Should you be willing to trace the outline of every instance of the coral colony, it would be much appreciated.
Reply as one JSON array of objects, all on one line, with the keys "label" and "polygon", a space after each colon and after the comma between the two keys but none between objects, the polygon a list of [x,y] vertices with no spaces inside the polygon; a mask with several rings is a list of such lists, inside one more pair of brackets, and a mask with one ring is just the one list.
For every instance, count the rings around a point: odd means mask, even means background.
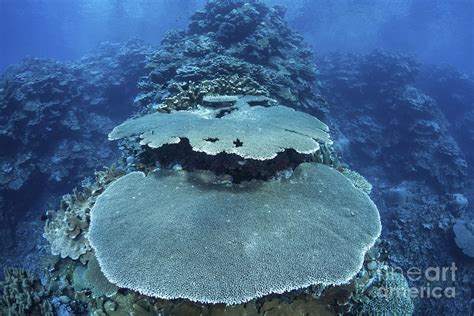
[{"label": "coral colony", "polygon": [[[46,225],[45,236],[52,244],[53,253],[75,260],[69,263],[82,270],[80,288],[87,284],[93,293],[107,293],[117,312],[131,309],[113,298],[140,300],[149,313],[162,308],[172,308],[176,299],[184,299],[190,307],[216,309],[250,309],[256,309],[255,300],[263,300],[271,294],[293,293],[316,286],[320,292],[326,286],[347,293],[346,284],[371,281],[354,279],[362,267],[366,253],[375,243],[381,232],[378,210],[367,195],[357,184],[366,183],[360,175],[346,168],[337,169],[328,127],[315,117],[300,111],[305,110],[323,118],[326,104],[310,86],[315,77],[311,63],[302,61],[311,57],[307,50],[295,50],[303,43],[284,24],[281,9],[268,8],[258,2],[252,4],[235,1],[226,3],[213,1],[192,17],[188,31],[168,34],[160,50],[149,58],[150,75],[140,80],[141,92],[135,100],[144,110],[142,115],[128,120],[113,129],[109,135],[110,140],[121,140],[125,153],[131,156],[124,176],[112,174],[110,170],[99,175],[94,188],[51,216]],[[375,300],[355,307],[361,310],[404,308],[408,312],[413,308],[408,297],[403,304]],[[107,292],[95,288],[104,286],[85,280],[91,264],[97,273],[97,264],[110,285]],[[402,277],[381,266],[376,273],[387,282],[407,284]],[[92,296],[83,298],[96,310],[111,314]],[[223,21],[215,20],[214,10],[222,13]],[[112,284],[128,291],[117,293]],[[72,289],[77,289],[75,277],[73,272]],[[312,305],[326,305],[316,300]]]},{"label": "coral colony", "polygon": [[[10,122],[2,137],[25,155],[8,158],[16,163],[2,164],[1,189],[22,193],[30,175],[51,174],[59,182],[67,176],[83,186],[62,197],[59,206],[45,214],[44,237],[52,254],[44,263],[48,268],[41,280],[23,269],[6,268],[0,310],[5,315],[299,315],[411,315],[420,296],[444,294],[448,298],[454,288],[422,283],[432,277],[435,270],[410,269],[396,254],[411,244],[407,239],[421,229],[427,237],[436,229],[453,234],[456,243],[464,255],[474,257],[474,224],[460,217],[468,202],[461,192],[467,172],[461,146],[471,146],[467,139],[458,146],[451,135],[448,121],[434,99],[413,86],[419,65],[412,59],[378,51],[366,56],[340,55],[324,58],[318,77],[313,62],[313,56],[300,37],[286,26],[283,7],[268,7],[259,1],[210,1],[192,16],[187,30],[169,32],[155,52],[138,41],[110,47],[77,63],[64,65],[44,60],[29,60],[2,78],[1,104],[10,104]],[[376,205],[399,211],[401,220],[381,241],[383,219]],[[114,102],[135,103],[137,114],[127,118],[120,110],[112,120],[99,111]],[[346,164],[363,158],[372,166],[362,173],[379,175],[369,181]],[[453,210],[452,225],[437,215],[441,206]],[[98,163],[112,166],[95,172],[95,178],[79,179]],[[449,280],[433,280],[456,282],[457,266],[440,271]],[[52,132],[64,129],[71,137],[56,142]],[[122,90],[122,98],[113,98],[106,93],[112,89]],[[426,89],[443,97],[441,88],[427,85]],[[430,178],[430,186],[417,184],[420,177]],[[423,198],[436,191],[444,200]],[[44,161],[53,160],[57,169],[50,171]],[[466,115],[462,125],[468,126],[474,116]],[[1,199],[2,209],[15,210]],[[425,205],[423,212],[407,211]],[[45,131],[41,136],[34,132],[38,127]],[[22,111],[15,112],[13,105],[21,105]],[[461,80],[451,73],[450,81]],[[428,257],[411,259],[420,263]],[[372,81],[373,76],[389,79]],[[403,250],[414,257],[419,253]],[[77,107],[81,102],[92,107]],[[43,143],[52,138],[49,148]],[[1,227],[2,236],[10,233]],[[119,147],[121,158],[114,154]]]}]

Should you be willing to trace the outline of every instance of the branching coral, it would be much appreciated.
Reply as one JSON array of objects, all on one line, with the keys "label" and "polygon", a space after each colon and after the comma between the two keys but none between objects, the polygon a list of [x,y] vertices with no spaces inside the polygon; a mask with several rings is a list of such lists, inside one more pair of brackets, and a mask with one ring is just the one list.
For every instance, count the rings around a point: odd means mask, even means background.
[{"label": "branching coral", "polygon": [[92,210],[89,237],[105,276],[118,286],[136,290],[147,295],[164,298],[187,298],[194,301],[235,304],[272,293],[280,293],[317,284],[340,284],[348,281],[360,270],[366,250],[370,248],[378,237],[381,229],[378,211],[367,195],[354,187],[350,181],[334,169],[321,164],[301,164],[291,177],[280,181],[254,182],[238,185],[221,185],[209,182],[207,173],[189,173],[183,172],[151,174],[147,176],[140,172],[131,173],[115,181],[98,199]]},{"label": "branching coral", "polygon": [[368,194],[370,194],[372,190],[372,185],[361,175],[357,172],[349,169],[347,168],[342,168],[341,173],[349,179],[354,185],[356,187]]},{"label": "branching coral", "polygon": [[48,240],[51,246],[51,252],[64,258],[78,259],[91,250],[89,243],[85,235],[89,227],[90,209],[95,201],[96,197],[100,194],[111,181],[121,175],[121,171],[113,167],[103,170],[96,173],[96,180],[93,185],[80,192],[76,190],[71,194],[65,195],[61,202],[59,210],[55,211],[48,211],[47,215],[47,219],[43,236]]},{"label": "branching coral", "polygon": [[21,269],[5,268],[4,272],[5,280],[2,284],[3,288],[2,293],[2,298],[0,302],[0,314],[5,315],[17,316],[26,315],[32,315],[53,316],[52,307],[47,298],[49,294],[47,290],[42,286],[40,281],[34,277],[31,273]]},{"label": "branching coral", "polygon": [[261,95],[268,96],[268,90],[249,77],[241,77],[238,75],[232,75],[230,76],[224,76],[209,80],[204,80],[198,83],[191,81],[180,83],[173,82],[169,86],[171,96],[165,98],[161,104],[154,106],[161,111],[182,110],[186,110],[195,108],[202,103],[204,97],[208,95]]}]

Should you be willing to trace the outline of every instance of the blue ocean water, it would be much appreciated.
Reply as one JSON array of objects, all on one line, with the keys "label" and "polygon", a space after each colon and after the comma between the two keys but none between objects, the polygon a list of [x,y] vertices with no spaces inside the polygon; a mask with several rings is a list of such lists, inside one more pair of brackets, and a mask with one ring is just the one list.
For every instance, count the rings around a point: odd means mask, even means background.
[{"label": "blue ocean water", "polygon": [[[408,54],[415,54],[426,63],[447,63],[460,69],[472,71],[474,62],[473,32],[472,23],[474,12],[473,2],[469,0],[418,0],[342,1],[320,0],[297,0],[289,2],[285,0],[267,0],[270,5],[284,5],[288,7],[288,19],[291,26],[297,31],[303,34],[308,42],[314,47],[316,53],[336,51],[362,53],[378,48],[393,50]],[[93,49],[102,41],[125,41],[131,37],[139,37],[151,44],[159,44],[164,33],[171,29],[178,29],[186,26],[189,15],[204,4],[204,0],[196,0],[84,1],[1,0],[0,5],[0,34],[2,41],[0,52],[1,69],[20,60],[26,56],[49,57],[65,60],[76,58]]]},{"label": "blue ocean water", "polygon": [[[335,314],[404,315],[474,315],[474,168],[474,1],[470,0],[248,0],[96,0],[92,1],[0,0],[0,243],[2,276],[5,286],[0,292],[0,314],[27,315],[73,315],[127,313],[135,307],[121,305],[125,300],[142,302],[144,310],[153,315],[243,314],[252,315]],[[382,230],[375,244],[362,244],[362,259],[350,255],[346,262],[360,261],[348,284],[331,288],[309,283],[298,272],[311,274],[302,266],[294,266],[295,280],[255,285],[246,303],[233,306],[234,311],[212,303],[244,302],[238,294],[247,289],[236,280],[234,296],[219,300],[219,289],[197,302],[191,294],[167,295],[183,289],[142,290],[139,280],[114,282],[119,278],[107,269],[105,254],[88,239],[95,201],[118,177],[134,172],[184,174],[206,193],[206,185],[255,189],[247,183],[301,181],[292,172],[304,163],[327,165],[352,181],[358,191],[366,193],[378,208]],[[225,128],[189,123],[190,129],[180,129],[174,122],[164,126],[168,140],[146,139],[161,134],[158,128],[129,134],[130,138],[112,143],[109,133],[125,120],[159,113],[167,118],[185,111],[210,121],[233,121]],[[314,128],[320,136],[311,135],[303,124],[279,117],[280,124],[266,122],[273,105],[289,107],[318,119]],[[231,241],[242,246],[256,270],[273,247],[259,250],[257,232],[253,236],[242,234]],[[314,252],[312,265],[325,263],[314,246],[297,245],[300,256],[293,254],[274,264],[284,267],[292,260]],[[194,223],[216,229],[205,236],[217,236],[221,229],[207,212],[220,203],[211,200]],[[284,224],[274,235],[284,239],[299,234]],[[146,293],[162,292],[163,301],[138,297],[135,291]],[[242,134],[232,134],[238,114],[243,112]],[[24,305],[17,291],[33,293],[35,301]],[[202,258],[226,258],[228,254],[205,250]],[[105,290],[86,278],[96,272],[94,278],[111,286]],[[399,294],[381,298],[376,293],[389,289]],[[333,277],[348,268],[342,262],[340,268],[330,269]],[[342,244],[351,245],[361,235],[354,234]],[[269,114],[247,114],[261,107]],[[143,255],[139,248],[130,250],[137,258]],[[252,125],[245,121],[246,115],[255,115]],[[376,232],[367,228],[359,230],[368,236]],[[285,247],[289,238],[272,245]],[[261,130],[273,134],[260,140]],[[272,227],[271,216],[261,229]],[[338,255],[342,245],[330,245]],[[115,284],[130,290],[114,291]],[[245,129],[254,127],[255,139]],[[97,298],[105,294],[108,306]],[[266,207],[255,203],[256,212]],[[160,257],[172,256],[174,248]],[[197,128],[198,140],[190,133]],[[307,231],[308,238],[320,235]],[[355,205],[349,214],[358,214]],[[281,148],[270,154],[272,146]]]}]

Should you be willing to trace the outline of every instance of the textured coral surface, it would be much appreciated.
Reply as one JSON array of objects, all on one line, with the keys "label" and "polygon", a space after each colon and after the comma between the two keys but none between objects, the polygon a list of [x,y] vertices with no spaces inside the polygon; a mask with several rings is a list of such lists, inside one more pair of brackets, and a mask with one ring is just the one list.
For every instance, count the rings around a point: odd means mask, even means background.
[{"label": "textured coral surface", "polygon": [[187,173],[183,172],[150,174],[130,173],[111,184],[97,200],[91,212],[91,225],[89,237],[105,275],[115,284],[152,296],[170,299],[183,298],[202,302],[236,304],[272,293],[281,293],[317,284],[331,285],[347,282],[360,270],[365,253],[380,235],[381,226],[377,209],[367,195],[354,187],[350,181],[330,167],[320,164],[301,164],[289,179],[227,186],[208,182],[208,173]]},{"label": "textured coral surface", "polygon": [[140,144],[155,148],[159,148],[167,144],[175,144],[180,142],[182,138],[186,138],[194,151],[203,152],[209,155],[216,155],[220,153],[235,154],[245,159],[268,160],[275,158],[277,154],[291,148],[302,154],[315,154],[320,148],[319,143],[330,145],[332,142],[329,137],[327,126],[316,118],[301,112],[297,112],[290,108],[281,106],[274,106],[267,108],[258,106],[252,107],[246,105],[232,109],[231,113],[217,118],[212,115],[208,115],[205,110],[193,112],[187,111],[180,111],[169,114],[156,113],[129,120],[118,126],[109,134],[109,139],[114,140],[134,136],[140,136],[141,140]]}]

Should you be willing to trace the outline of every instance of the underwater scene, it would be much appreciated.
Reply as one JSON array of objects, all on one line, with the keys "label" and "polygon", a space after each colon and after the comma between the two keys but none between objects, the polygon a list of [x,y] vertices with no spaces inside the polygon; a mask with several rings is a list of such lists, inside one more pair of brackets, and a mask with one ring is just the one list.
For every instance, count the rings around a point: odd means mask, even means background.
[{"label": "underwater scene", "polygon": [[0,0],[0,315],[117,316],[226,315],[305,316],[356,315],[474,315],[474,21],[474,0],[223,0]]}]

